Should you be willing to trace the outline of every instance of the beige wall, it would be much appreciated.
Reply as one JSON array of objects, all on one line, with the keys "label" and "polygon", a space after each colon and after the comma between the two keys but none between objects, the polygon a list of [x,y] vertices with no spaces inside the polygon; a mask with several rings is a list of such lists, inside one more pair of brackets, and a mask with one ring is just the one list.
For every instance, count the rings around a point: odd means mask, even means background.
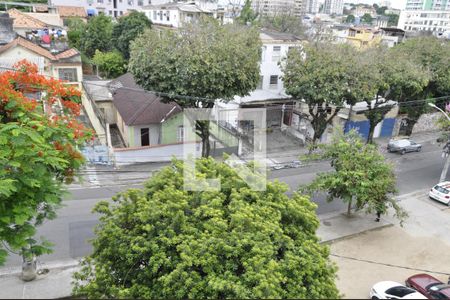
[{"label": "beige wall", "polygon": [[[53,63],[48,59],[44,57],[44,65],[43,74],[50,77],[59,78],[58,69],[61,68],[77,68],[77,80],[76,84],[81,88],[80,82],[81,82],[83,78],[82,69],[81,63],[65,63],[63,64]],[[7,58],[12,60],[19,61],[23,59],[27,59],[33,62],[39,58],[43,58],[42,56],[35,53],[25,48],[20,46],[16,46],[6,51],[0,55],[1,58]]]}]

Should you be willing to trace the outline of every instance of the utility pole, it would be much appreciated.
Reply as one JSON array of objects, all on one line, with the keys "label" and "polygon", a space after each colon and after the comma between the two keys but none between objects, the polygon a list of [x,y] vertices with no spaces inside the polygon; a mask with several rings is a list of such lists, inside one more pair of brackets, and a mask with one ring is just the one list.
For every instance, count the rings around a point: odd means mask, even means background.
[{"label": "utility pole", "polygon": [[[449,139],[443,148],[444,151],[443,152],[442,157],[447,159],[446,160],[439,180],[439,182],[442,182],[446,180],[446,178],[450,164],[450,154],[449,156],[450,148],[450,141]],[[440,111],[448,120],[450,123],[450,116],[445,112],[434,104],[432,103],[428,103],[429,106],[434,108]]]},{"label": "utility pole", "polygon": [[446,180],[446,176],[450,165],[450,154],[449,156],[450,148],[450,140],[447,142],[443,148],[444,151],[443,152],[442,157],[446,157],[446,161],[443,168],[440,178],[439,182],[442,182]]}]

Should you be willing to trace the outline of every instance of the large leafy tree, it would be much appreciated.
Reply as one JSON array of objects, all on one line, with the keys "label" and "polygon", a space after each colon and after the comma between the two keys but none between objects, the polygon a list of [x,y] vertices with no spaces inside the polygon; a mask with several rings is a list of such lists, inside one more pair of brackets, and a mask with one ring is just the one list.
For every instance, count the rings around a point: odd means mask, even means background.
[{"label": "large leafy tree", "polygon": [[[168,30],[159,32],[148,30],[132,43],[131,57],[129,63],[129,70],[134,76],[138,84],[148,90],[167,93],[166,101],[173,101],[185,108],[212,108],[217,98],[227,102],[235,96],[243,96],[247,95],[256,88],[259,81],[259,67],[261,44],[258,31],[254,28],[246,27],[235,24],[220,25],[217,21],[209,18],[204,18],[193,24],[188,24],[177,32]],[[209,134],[209,121],[196,121],[196,132],[202,140],[202,156],[208,156],[210,151]]]},{"label": "large leafy tree", "polygon": [[405,101],[404,97],[416,96],[421,93],[428,83],[429,77],[429,73],[420,66],[411,61],[408,57],[401,55],[395,51],[389,50],[383,47],[372,48],[360,53],[358,57],[357,63],[352,70],[354,77],[358,79],[356,83],[360,94],[357,98],[367,103],[367,109],[364,113],[369,121],[369,132],[367,140],[370,144],[373,140],[374,131],[377,124],[381,122],[394,105],[391,100],[400,102]]},{"label": "large leafy tree", "polygon": [[243,7],[239,15],[240,16],[236,18],[238,22],[239,22],[244,25],[251,24],[253,24],[256,20],[258,17],[258,13],[253,10],[251,6],[252,1],[250,0],[245,0],[244,6]]},{"label": "large leafy tree", "polygon": [[[428,73],[429,77],[428,84],[419,92],[413,88],[410,94],[407,90],[402,96],[400,101],[403,102],[426,99],[436,97],[446,96],[450,94],[450,63],[450,46],[449,42],[438,39],[434,37],[421,37],[409,39],[404,43],[392,48],[396,52],[398,56],[404,56],[409,58],[411,62],[419,66]],[[407,123],[406,134],[409,135],[412,133],[414,126],[422,114],[428,111],[427,102],[423,101],[411,105],[406,103],[400,106],[400,112],[407,115]]]},{"label": "large leafy tree", "polygon": [[[75,118],[80,113],[80,92],[74,88],[65,86],[62,82],[40,75],[36,66],[23,61],[14,66],[19,70],[0,73],[0,242],[0,266],[4,261],[7,254],[6,249],[11,249],[22,253],[27,258],[51,251],[47,242],[41,243],[33,239],[37,226],[47,219],[55,217],[56,209],[61,202],[64,189],[62,184],[71,182],[75,172],[82,164],[84,160],[82,156],[75,148],[91,135]],[[50,110],[54,105],[62,108],[59,112]]]},{"label": "large leafy tree", "polygon": [[84,32],[86,28],[86,24],[82,19],[78,18],[72,18],[68,20],[68,35],[69,45],[77,49],[81,49],[81,41],[83,33]]},{"label": "large leafy tree", "polygon": [[114,51],[104,53],[98,50],[96,50],[95,54],[92,61],[100,70],[101,75],[107,78],[115,78],[125,73],[126,71],[126,63],[121,53],[116,50]]},{"label": "large leafy tree", "polygon": [[84,54],[90,58],[94,56],[96,50],[106,52],[112,49],[112,34],[113,26],[112,19],[108,16],[102,14],[97,16],[90,18],[84,30],[81,35],[80,40],[80,49]]},{"label": "large leafy tree", "polygon": [[355,103],[359,94],[355,89],[358,83],[358,79],[353,77],[350,71],[355,65],[356,50],[350,46],[341,44],[337,45],[319,43],[311,46],[306,46],[302,49],[294,49],[288,53],[287,60],[281,65],[284,73],[283,80],[287,93],[308,106],[309,115],[312,127],[314,131],[313,140],[313,146],[319,140],[327,127],[345,103],[350,105]]},{"label": "large leafy tree", "polygon": [[101,214],[100,223],[96,230],[93,254],[86,259],[82,270],[76,276],[75,294],[92,298],[159,298],[170,299],[195,298],[311,298],[335,298],[339,296],[334,282],[336,269],[328,259],[329,251],[327,246],[320,244],[315,233],[319,224],[315,211],[316,205],[307,197],[296,193],[290,198],[285,194],[287,186],[278,182],[268,183],[266,191],[252,191],[245,180],[263,181],[262,175],[254,173],[244,180],[237,175],[240,171],[211,158],[204,158],[196,161],[196,175],[200,178],[220,178],[221,190],[197,192],[183,190],[183,173],[187,171],[182,161],[174,161],[172,166],[164,168],[147,182],[143,190],[129,190],[116,196],[113,204],[101,201],[94,210]]},{"label": "large leafy tree", "polygon": [[143,12],[134,11],[129,14],[118,19],[118,22],[114,26],[112,32],[112,39],[114,47],[122,54],[125,59],[129,59],[130,53],[130,42],[134,40],[138,36],[144,32],[144,30],[151,27],[151,22],[146,16]]},{"label": "large leafy tree", "polygon": [[389,207],[392,207],[395,211],[395,215],[402,221],[407,215],[405,211],[400,207],[392,196],[396,193],[396,180],[392,165],[386,162],[384,158],[378,151],[375,145],[371,144],[365,144],[357,133],[353,130],[344,135],[342,131],[336,130],[331,143],[319,145],[320,149],[319,156],[325,159],[331,159],[330,163],[333,171],[318,174],[311,184],[301,187],[301,190],[309,192],[324,191],[328,193],[328,202],[338,197],[348,204],[348,213],[350,216],[353,205],[356,210],[364,210],[368,213],[377,212],[381,214],[386,214]]}]

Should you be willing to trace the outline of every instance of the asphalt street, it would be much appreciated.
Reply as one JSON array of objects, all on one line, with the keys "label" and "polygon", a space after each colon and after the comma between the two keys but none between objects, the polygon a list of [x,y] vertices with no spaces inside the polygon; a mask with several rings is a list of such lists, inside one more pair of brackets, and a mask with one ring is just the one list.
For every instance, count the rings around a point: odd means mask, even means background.
[{"label": "asphalt street", "polygon": [[[42,261],[50,261],[81,257],[90,253],[91,247],[88,241],[93,237],[93,228],[98,222],[98,216],[90,213],[97,201],[109,199],[118,192],[131,188],[139,188],[143,185],[136,185],[120,185],[70,189],[70,194],[64,202],[64,207],[59,210],[57,219],[45,222],[38,230],[37,238],[44,236],[54,244],[54,252],[49,255],[44,255],[38,258]],[[441,156],[441,150],[437,144],[428,142],[423,144],[422,152],[402,155],[393,153],[385,153],[386,158],[394,165],[397,176],[397,182],[399,194],[404,194],[432,187],[438,180],[445,160]],[[272,180],[278,180],[289,185],[290,192],[297,190],[300,185],[307,184],[313,180],[317,172],[322,172],[330,170],[329,163],[321,162],[298,168],[272,171],[269,177]],[[345,210],[345,205],[337,199],[328,204],[324,195],[317,195],[312,199],[318,206],[318,215]],[[7,261],[5,266],[15,266],[20,265],[21,259],[17,254],[11,254]]]}]

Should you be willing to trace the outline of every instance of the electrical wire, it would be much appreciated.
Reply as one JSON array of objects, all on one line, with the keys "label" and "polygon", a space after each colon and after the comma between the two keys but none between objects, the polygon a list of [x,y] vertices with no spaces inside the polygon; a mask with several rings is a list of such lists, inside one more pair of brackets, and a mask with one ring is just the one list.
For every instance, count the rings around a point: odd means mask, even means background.
[{"label": "electrical wire", "polygon": [[444,272],[429,270],[425,269],[415,268],[404,266],[394,264],[386,263],[379,262],[371,260],[363,259],[341,255],[331,253],[330,256],[334,256],[334,257],[346,259],[355,261],[362,262],[379,265],[395,268],[399,268],[404,269],[421,272],[438,274],[443,275],[450,275],[450,273],[448,272]]}]

